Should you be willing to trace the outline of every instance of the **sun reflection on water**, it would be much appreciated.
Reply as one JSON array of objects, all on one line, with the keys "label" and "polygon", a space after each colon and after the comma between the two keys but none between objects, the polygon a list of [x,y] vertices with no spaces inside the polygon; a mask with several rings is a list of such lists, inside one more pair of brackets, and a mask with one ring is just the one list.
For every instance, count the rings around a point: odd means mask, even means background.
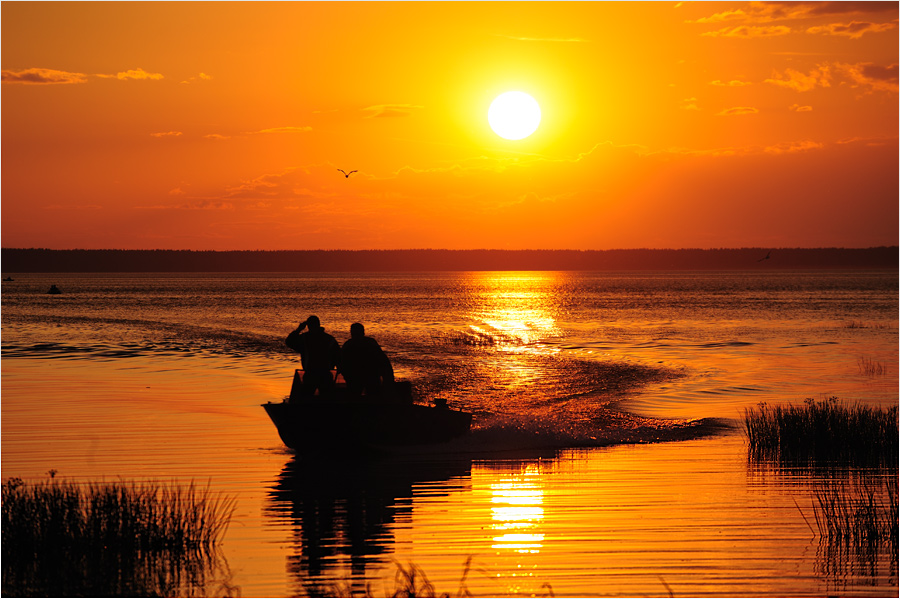
[{"label": "sun reflection on water", "polygon": [[475,290],[473,295],[470,316],[474,322],[469,328],[476,336],[492,338],[497,345],[507,350],[547,353],[549,349],[533,347],[536,343],[561,336],[562,332],[557,325],[556,315],[559,311],[558,298],[559,276],[554,273],[504,273],[472,273],[470,283]]},{"label": "sun reflection on water", "polygon": [[523,473],[503,478],[491,484],[491,510],[493,523],[491,529],[497,533],[493,538],[492,548],[499,550],[507,550],[517,553],[539,553],[544,541],[544,534],[540,532],[544,517],[543,498],[543,491],[540,481],[540,473],[536,466],[528,466]]}]

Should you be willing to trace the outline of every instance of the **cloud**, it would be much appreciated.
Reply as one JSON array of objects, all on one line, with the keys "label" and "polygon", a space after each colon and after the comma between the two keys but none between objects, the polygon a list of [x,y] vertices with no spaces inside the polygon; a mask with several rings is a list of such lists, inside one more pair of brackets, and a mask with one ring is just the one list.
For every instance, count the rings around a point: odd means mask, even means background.
[{"label": "cloud", "polygon": [[839,1],[837,2],[752,2],[742,9],[730,10],[697,19],[689,22],[698,23],[713,23],[742,20],[748,23],[766,23],[785,20],[802,20],[836,15],[882,13],[896,11],[898,5],[894,2],[853,2]]},{"label": "cloud", "polygon": [[810,106],[802,106],[798,104],[794,104],[789,107],[789,111],[790,110],[797,112],[808,112],[813,110],[814,109]]},{"label": "cloud", "polygon": [[31,84],[35,85],[58,84],[75,84],[87,82],[87,75],[81,73],[69,72],[43,68],[31,68],[20,71],[2,70],[2,83],[15,84]]},{"label": "cloud", "polygon": [[751,38],[770,37],[786,35],[791,32],[790,27],[784,26],[749,26],[744,25],[731,28],[726,27],[717,31],[705,32],[700,36],[717,37],[730,37],[750,39]]},{"label": "cloud", "polygon": [[898,65],[894,64],[886,66],[882,66],[869,63],[860,63],[858,64],[836,64],[838,71],[847,76],[853,83],[855,87],[859,86],[867,88],[871,91],[884,91],[898,93]]},{"label": "cloud", "polygon": [[199,80],[206,81],[213,80],[212,76],[206,74],[202,72],[197,76],[193,76],[186,80],[181,81],[181,84],[190,84],[195,82]]},{"label": "cloud", "polygon": [[836,80],[842,80],[848,82],[854,87],[866,88],[867,92],[882,91],[896,93],[898,89],[898,79],[897,64],[883,66],[870,63],[836,63],[817,65],[808,75],[792,69],[786,69],[783,74],[775,73],[774,77],[764,81],[802,93],[820,87],[831,87]]},{"label": "cloud", "polygon": [[858,39],[867,33],[875,33],[887,31],[895,28],[896,24],[891,22],[883,23],[878,23],[853,21],[847,24],[835,23],[822,26],[811,27],[807,29],[807,33],[814,34],[821,34],[847,37],[851,39]]},{"label": "cloud", "polygon": [[302,133],[312,131],[312,126],[281,126],[283,127],[266,128],[252,133],[262,134],[275,133]]},{"label": "cloud", "polygon": [[736,20],[743,20],[748,18],[747,13],[740,9],[737,9],[714,14],[708,17],[704,17],[691,21],[686,21],[690,23],[715,23]]},{"label": "cloud", "polygon": [[700,110],[696,103],[698,98],[693,97],[682,100],[680,107],[683,110]]},{"label": "cloud", "polygon": [[752,83],[738,80],[733,80],[726,82],[719,80],[716,80],[709,82],[709,85],[717,86],[730,87],[740,87],[752,85]]},{"label": "cloud", "polygon": [[381,104],[367,107],[361,110],[368,113],[365,118],[396,117],[401,117],[410,116],[414,110],[424,108],[423,106],[407,104]]},{"label": "cloud", "polygon": [[222,140],[229,139],[232,137],[230,136],[213,133],[214,134],[210,134],[204,135],[204,138],[209,139],[218,140]]},{"label": "cloud", "polygon": [[770,154],[779,154],[803,152],[822,149],[825,147],[822,143],[806,140],[807,141],[793,142],[787,142],[766,147],[764,151]]},{"label": "cloud", "polygon": [[723,110],[716,115],[719,116],[732,116],[750,114],[755,114],[759,112],[758,108],[741,106],[739,107],[734,107]]},{"label": "cloud", "polygon": [[174,137],[181,136],[183,132],[177,131],[170,131],[168,132],[161,132],[151,133],[150,136],[160,138],[163,137]]},{"label": "cloud", "polygon": [[831,71],[828,65],[819,65],[814,69],[808,75],[792,69],[786,69],[783,75],[776,72],[774,78],[766,79],[765,82],[790,89],[799,92],[809,91],[817,87],[830,87],[832,76]]},{"label": "cloud", "polygon": [[165,77],[159,73],[150,73],[139,67],[138,68],[120,72],[114,75],[102,74],[98,74],[95,76],[102,78],[113,78],[121,80],[159,80]]}]

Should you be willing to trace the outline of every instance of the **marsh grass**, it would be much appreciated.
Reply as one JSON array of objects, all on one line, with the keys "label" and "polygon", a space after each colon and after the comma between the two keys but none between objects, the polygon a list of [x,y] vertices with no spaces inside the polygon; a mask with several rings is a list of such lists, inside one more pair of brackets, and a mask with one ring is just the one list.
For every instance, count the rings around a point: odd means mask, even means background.
[{"label": "marsh grass", "polygon": [[803,405],[779,405],[773,406],[763,403],[756,408],[745,409],[744,424],[751,459],[776,461],[785,465],[803,465],[819,467],[837,464],[849,466],[888,466],[897,464],[898,450],[898,410],[896,406],[888,409],[858,405],[847,406],[832,398],[818,401],[807,399]]},{"label": "marsh grass", "polygon": [[886,363],[873,360],[867,357],[862,357],[857,360],[858,367],[861,374],[874,377],[884,375],[888,373],[888,368]]},{"label": "marsh grass", "polygon": [[449,345],[473,347],[493,347],[503,345],[523,345],[523,340],[509,335],[501,334],[491,334],[481,331],[473,330],[475,331],[458,332],[438,334],[432,334],[432,340],[435,345],[445,346]]},{"label": "marsh grass", "polygon": [[[472,556],[469,556],[464,564],[463,571],[455,594],[444,592],[438,595],[434,586],[420,567],[411,563],[405,565],[395,561],[396,570],[393,582],[393,589],[386,588],[379,592],[374,592],[371,584],[366,586],[365,592],[354,592],[349,584],[330,585],[326,588],[307,588],[308,596],[331,597],[387,597],[400,598],[473,597],[467,586],[467,581],[472,568]],[[552,587],[549,583],[544,583],[541,588],[542,594],[530,596],[555,597]],[[492,578],[486,571],[482,571],[487,577]]]},{"label": "marsh grass", "polygon": [[897,477],[878,477],[862,476],[855,481],[851,479],[839,481],[820,481],[814,487],[814,514],[820,536],[833,542],[859,548],[873,547],[882,543],[892,543],[896,548],[898,529]]},{"label": "marsh grass", "polygon": [[854,320],[844,322],[843,327],[849,329],[874,329],[881,330],[889,328],[887,324],[881,323],[868,323],[860,321]]},{"label": "marsh grass", "polygon": [[157,596],[209,594],[209,585],[216,584],[216,594],[230,594],[235,590],[228,586],[227,566],[218,551],[218,544],[226,531],[235,502],[205,488],[155,483],[90,483],[82,485],[54,480],[27,485],[19,479],[9,479],[2,488],[2,596]]}]

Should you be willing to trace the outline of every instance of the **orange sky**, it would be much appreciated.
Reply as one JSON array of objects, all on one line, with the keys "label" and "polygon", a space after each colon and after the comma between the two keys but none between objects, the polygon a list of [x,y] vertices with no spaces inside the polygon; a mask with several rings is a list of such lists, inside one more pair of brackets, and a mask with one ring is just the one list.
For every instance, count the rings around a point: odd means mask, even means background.
[{"label": "orange sky", "polygon": [[[3,247],[229,249],[338,249],[443,248],[557,249],[874,246],[898,243],[898,3],[438,2],[420,3],[2,2],[2,240]],[[542,106],[542,123],[533,135],[517,142],[501,139],[488,127],[487,110],[494,97],[513,88],[530,93]],[[360,170],[346,179],[337,169]]]}]

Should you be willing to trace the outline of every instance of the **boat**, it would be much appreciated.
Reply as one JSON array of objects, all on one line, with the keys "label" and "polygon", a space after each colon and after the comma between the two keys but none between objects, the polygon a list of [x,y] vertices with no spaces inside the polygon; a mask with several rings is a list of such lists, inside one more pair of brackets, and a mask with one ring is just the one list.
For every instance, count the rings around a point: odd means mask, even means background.
[{"label": "boat", "polygon": [[297,451],[337,450],[343,452],[363,449],[400,447],[446,443],[467,433],[470,428],[473,414],[449,408],[442,398],[436,398],[431,406],[413,402],[411,384],[407,381],[398,381],[393,386],[393,391],[374,396],[351,397],[341,376],[335,373],[336,386],[334,397],[313,396],[304,398],[300,392],[303,370],[295,371],[290,395],[280,402],[269,402],[261,405],[275,425],[281,439],[286,446]]}]

